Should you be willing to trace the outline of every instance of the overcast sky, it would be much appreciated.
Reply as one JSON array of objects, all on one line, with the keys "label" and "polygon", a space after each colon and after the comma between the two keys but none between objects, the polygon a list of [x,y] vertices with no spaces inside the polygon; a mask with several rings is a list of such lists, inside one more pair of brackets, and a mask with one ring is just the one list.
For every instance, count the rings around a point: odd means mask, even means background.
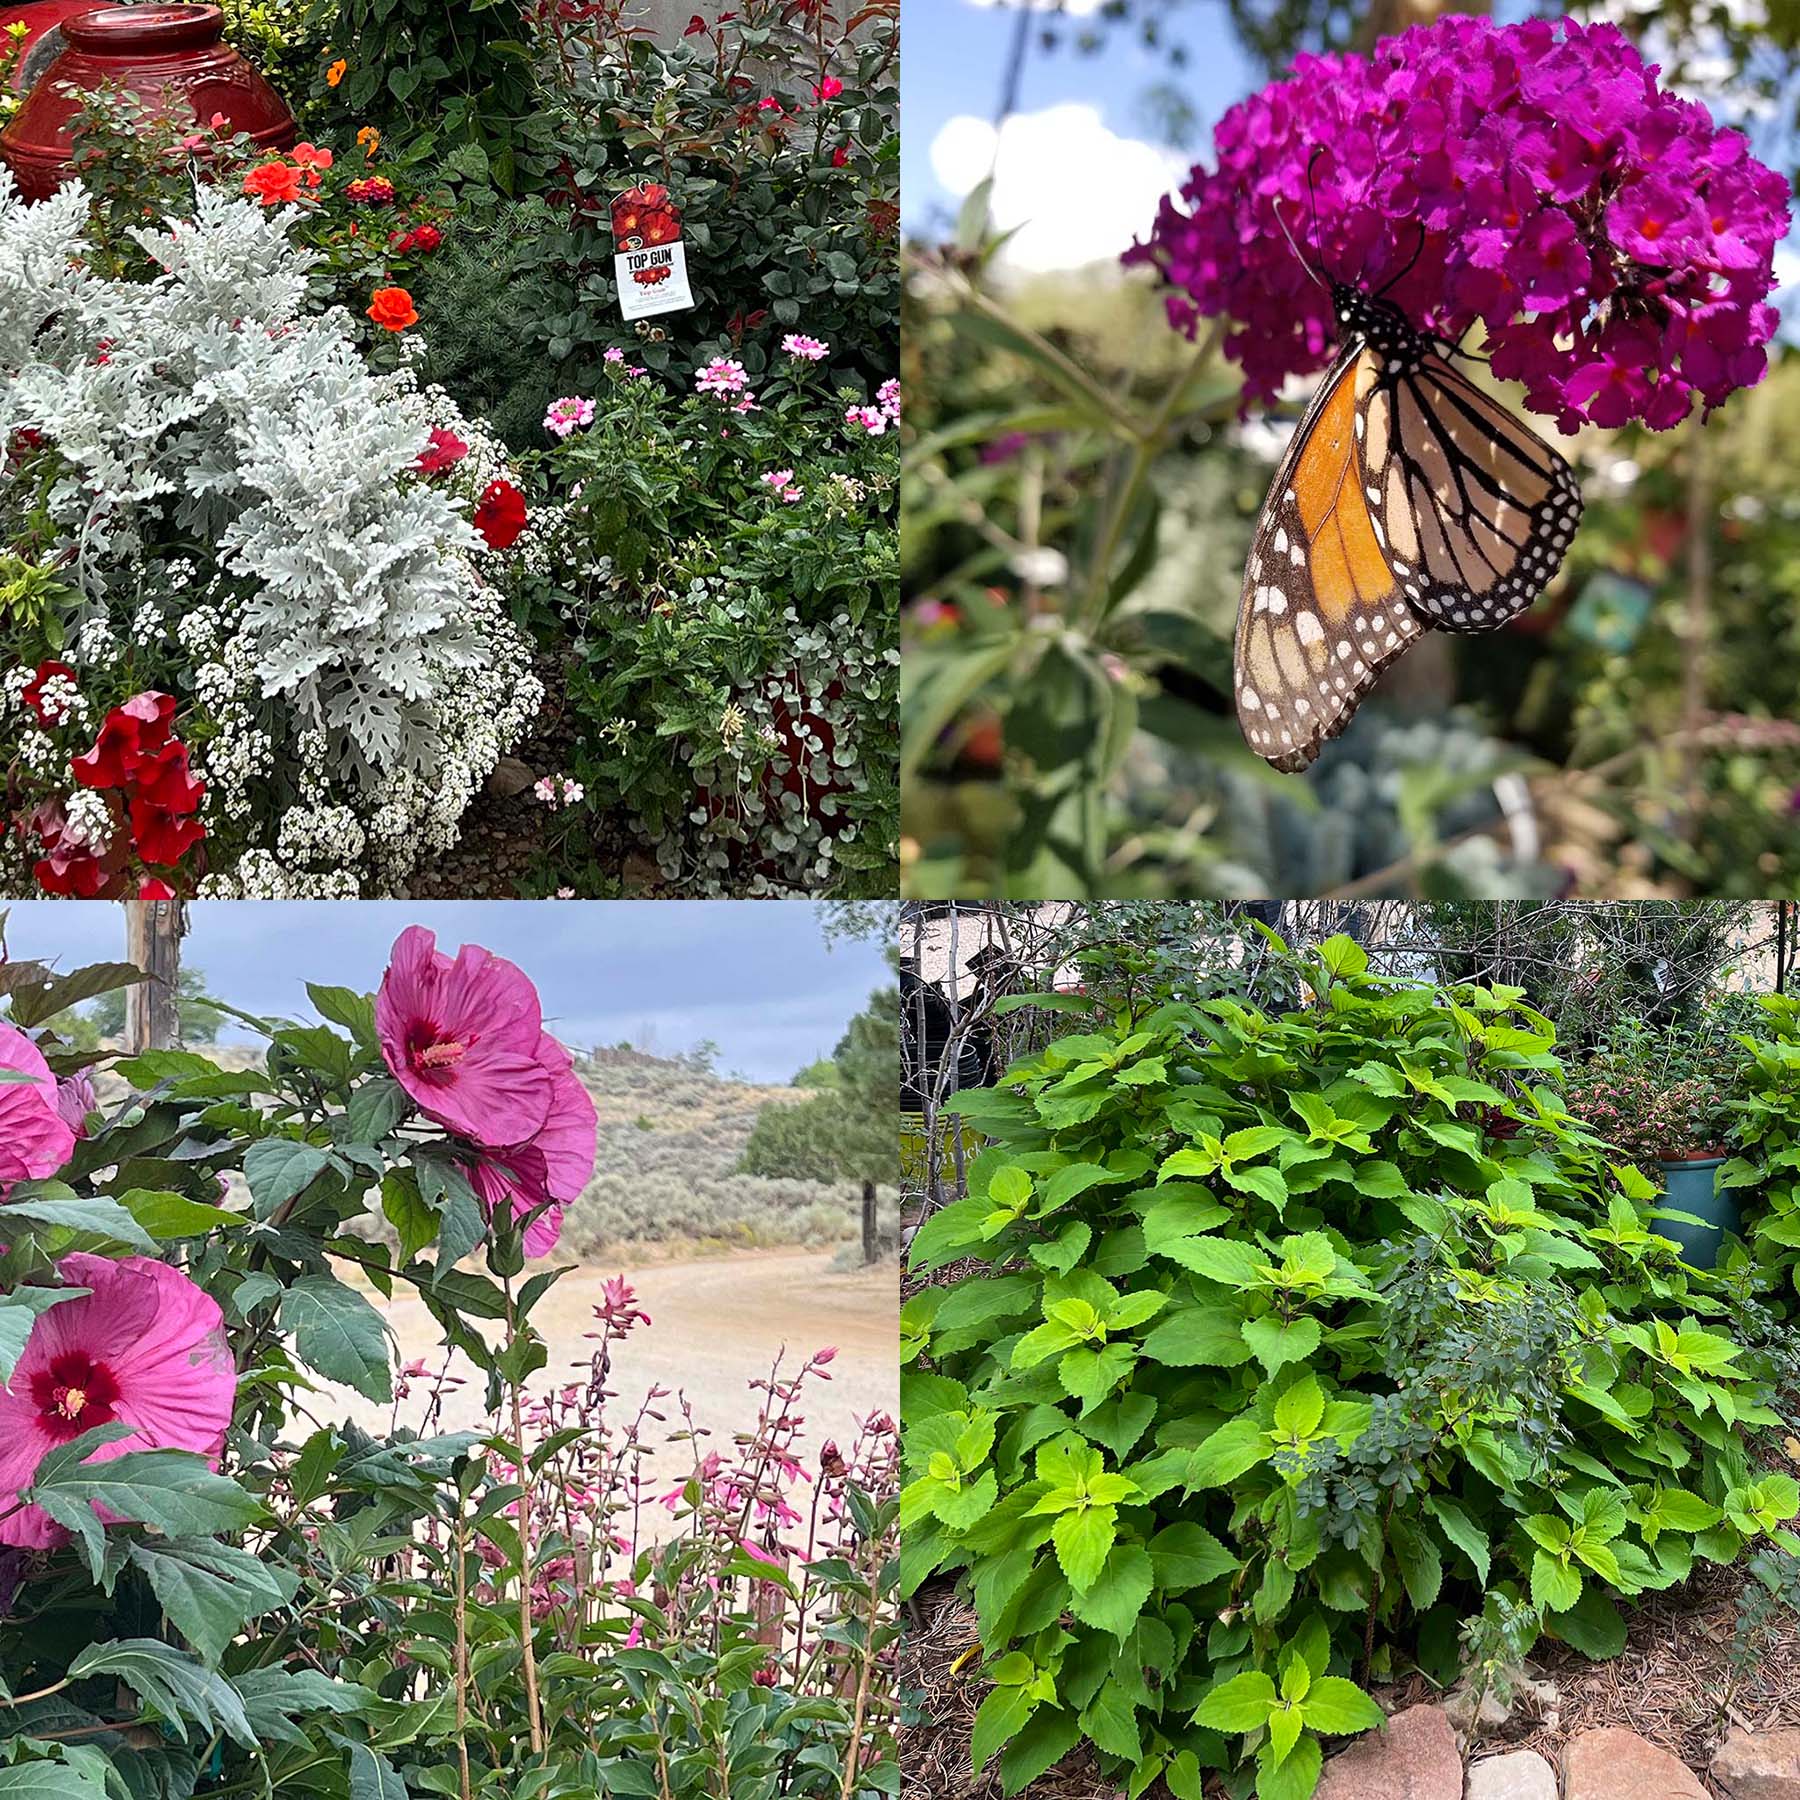
[{"label": "overcast sky", "polygon": [[[446,951],[472,941],[519,964],[540,988],[547,1020],[560,1038],[581,1048],[627,1040],[668,1055],[710,1038],[720,1046],[719,1067],[759,1081],[784,1082],[814,1057],[828,1054],[872,990],[891,979],[876,942],[842,942],[826,948],[816,907],[806,902],[200,902],[193,904],[185,962],[204,971],[210,992],[258,1016],[313,1017],[304,989],[307,980],[371,991],[378,984],[394,937],[412,922],[431,927]],[[39,901],[10,906],[5,936],[10,956],[50,961],[61,969],[123,957],[124,909],[107,904]]]}]

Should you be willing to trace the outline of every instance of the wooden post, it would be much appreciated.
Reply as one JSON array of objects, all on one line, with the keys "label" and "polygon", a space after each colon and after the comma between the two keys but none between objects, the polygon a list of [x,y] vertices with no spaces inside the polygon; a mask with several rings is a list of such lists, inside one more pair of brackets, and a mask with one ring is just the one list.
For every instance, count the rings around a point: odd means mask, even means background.
[{"label": "wooden post", "polygon": [[154,978],[128,989],[125,1046],[128,1054],[175,1047],[180,1036],[179,1007],[180,940],[186,929],[185,905],[180,901],[126,902],[127,920],[128,960]]},{"label": "wooden post", "polygon": [[865,1265],[878,1262],[880,1253],[877,1190],[875,1182],[866,1179],[862,1185],[862,1230],[863,1258]]}]

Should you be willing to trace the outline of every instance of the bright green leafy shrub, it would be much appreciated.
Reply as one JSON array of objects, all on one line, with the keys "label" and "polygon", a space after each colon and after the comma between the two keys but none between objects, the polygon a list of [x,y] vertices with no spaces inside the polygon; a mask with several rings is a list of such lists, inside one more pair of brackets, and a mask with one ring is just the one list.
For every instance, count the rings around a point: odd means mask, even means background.
[{"label": "bright green leafy shrub", "polygon": [[1622,1604],[1765,1539],[1787,1548],[1800,1491],[1751,1467],[1746,1431],[1779,1424],[1768,1360],[1728,1333],[1723,1283],[1686,1269],[1654,1227],[1655,1187],[1562,1108],[1554,1027],[1513,989],[1437,988],[1369,976],[1361,948],[1341,937],[1289,965],[1302,1009],[1274,1017],[1232,998],[1145,1005],[1104,1018],[1079,994],[1002,1001],[1085,1015],[1074,1030],[948,1106],[994,1141],[972,1160],[967,1195],[928,1219],[912,1245],[914,1271],[947,1274],[907,1302],[905,1588],[954,1570],[972,1596],[993,1688],[977,1721],[973,1754],[1016,1792],[1086,1736],[1135,1797],[1160,1774],[1181,1800],[1198,1800],[1203,1768],[1234,1769],[1231,1792],[1300,1800],[1314,1790],[1326,1737],[1366,1729],[1379,1713],[1357,1685],[1418,1663],[1440,1681],[1455,1677],[1461,1639],[1555,1637],[1598,1659],[1624,1647]]},{"label": "bright green leafy shrub", "polygon": [[1758,998],[1761,1031],[1745,1032],[1737,1040],[1742,1047],[1731,1103],[1738,1153],[1719,1170],[1719,1185],[1742,1190],[1744,1238],[1760,1283],[1781,1293],[1800,1290],[1800,1000],[1780,993]]}]

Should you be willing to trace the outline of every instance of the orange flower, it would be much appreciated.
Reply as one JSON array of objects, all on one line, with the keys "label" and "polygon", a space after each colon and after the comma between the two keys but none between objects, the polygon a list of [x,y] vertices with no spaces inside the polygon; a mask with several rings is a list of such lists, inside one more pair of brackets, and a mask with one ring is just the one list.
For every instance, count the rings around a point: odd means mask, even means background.
[{"label": "orange flower", "polygon": [[411,297],[407,290],[397,287],[384,287],[374,291],[367,315],[379,326],[391,332],[399,332],[417,323],[418,316]]},{"label": "orange flower", "polygon": [[303,142],[296,145],[289,154],[297,165],[312,169],[325,170],[332,167],[334,158],[331,150],[314,146],[310,143]]},{"label": "orange flower", "polygon": [[356,141],[365,151],[366,160],[373,161],[380,147],[381,135],[377,129],[371,126],[365,126],[358,131]]},{"label": "orange flower", "polygon": [[335,89],[342,81],[348,71],[348,66],[347,60],[341,58],[331,64],[326,73],[326,78],[329,86]]},{"label": "orange flower", "polygon": [[275,160],[252,170],[243,179],[243,191],[256,197],[265,208],[280,204],[296,203],[301,200],[300,170],[284,161]]}]

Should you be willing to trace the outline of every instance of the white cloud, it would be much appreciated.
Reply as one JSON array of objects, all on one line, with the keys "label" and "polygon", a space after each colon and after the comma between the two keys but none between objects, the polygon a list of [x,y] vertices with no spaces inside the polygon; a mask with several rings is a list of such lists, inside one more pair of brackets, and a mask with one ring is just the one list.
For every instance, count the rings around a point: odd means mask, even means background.
[{"label": "white cloud", "polygon": [[991,213],[998,230],[1018,228],[1003,254],[1013,266],[1032,271],[1065,269],[1114,258],[1150,228],[1160,196],[1178,185],[1187,167],[1179,154],[1110,131],[1096,106],[1065,102],[1037,112],[1011,115],[997,134],[991,123],[969,115],[954,116],[941,127],[930,146],[931,167],[940,187],[960,199],[994,171]]}]

